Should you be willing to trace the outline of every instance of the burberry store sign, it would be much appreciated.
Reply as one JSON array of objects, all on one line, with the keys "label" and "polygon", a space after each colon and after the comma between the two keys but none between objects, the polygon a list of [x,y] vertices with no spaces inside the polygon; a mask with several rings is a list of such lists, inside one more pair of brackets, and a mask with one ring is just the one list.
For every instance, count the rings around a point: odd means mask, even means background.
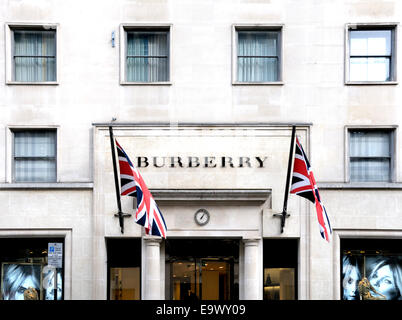
[{"label": "burberry store sign", "polygon": [[238,157],[220,156],[221,157],[211,156],[205,156],[201,157],[195,156],[186,156],[188,157],[180,156],[155,156],[151,157],[141,156],[135,157],[135,165],[139,168],[151,167],[162,168],[264,168],[268,157],[257,156],[253,157],[242,156]]}]

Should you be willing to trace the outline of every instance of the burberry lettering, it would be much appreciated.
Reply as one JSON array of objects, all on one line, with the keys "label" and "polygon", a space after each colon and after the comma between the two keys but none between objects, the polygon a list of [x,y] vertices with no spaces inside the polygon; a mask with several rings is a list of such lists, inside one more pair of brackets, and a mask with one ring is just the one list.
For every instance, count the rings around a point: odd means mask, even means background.
[{"label": "burberry lettering", "polygon": [[152,166],[156,168],[264,168],[268,157],[262,157],[258,156],[254,157],[247,157],[245,156],[237,157],[221,156],[223,157],[208,156],[200,157],[194,156],[182,157],[178,156],[170,157],[161,157],[157,156],[151,157],[139,156],[137,159],[136,164],[138,168],[143,168]]}]

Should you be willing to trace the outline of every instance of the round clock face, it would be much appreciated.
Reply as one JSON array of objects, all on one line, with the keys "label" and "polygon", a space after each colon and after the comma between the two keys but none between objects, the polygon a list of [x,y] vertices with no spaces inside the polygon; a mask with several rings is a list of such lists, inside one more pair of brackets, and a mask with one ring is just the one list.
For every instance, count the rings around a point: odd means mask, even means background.
[{"label": "round clock face", "polygon": [[199,209],[195,214],[195,220],[198,225],[204,225],[208,223],[210,218],[209,212],[207,210],[203,209]]}]

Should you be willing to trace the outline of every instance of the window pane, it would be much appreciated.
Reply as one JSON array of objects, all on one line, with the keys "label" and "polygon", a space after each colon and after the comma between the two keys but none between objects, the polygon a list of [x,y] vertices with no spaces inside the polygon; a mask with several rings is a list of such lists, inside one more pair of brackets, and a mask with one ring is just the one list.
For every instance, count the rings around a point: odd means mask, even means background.
[{"label": "window pane", "polygon": [[350,55],[370,56],[375,55],[384,56],[391,55],[391,38],[392,30],[357,30],[355,31],[350,31]]},{"label": "window pane", "polygon": [[260,82],[277,81],[278,77],[278,60],[275,58],[238,58],[238,81],[245,82]]},{"label": "window pane", "polygon": [[350,162],[351,177],[351,181],[360,182],[385,182],[390,181],[390,159],[354,159],[352,158]]},{"label": "window pane", "polygon": [[17,157],[56,157],[56,135],[54,131],[47,131],[23,131],[14,133],[14,155]]},{"label": "window pane", "polygon": [[278,40],[279,34],[278,32],[258,31],[238,31],[238,55],[241,56],[247,55],[248,56],[278,56]]},{"label": "window pane", "polygon": [[55,160],[15,160],[15,182],[51,182],[56,180],[56,165]]},{"label": "window pane", "polygon": [[391,157],[390,144],[390,133],[383,131],[350,131],[350,157]]},{"label": "window pane", "polygon": [[125,268],[110,268],[110,300],[140,300],[140,267],[133,267],[131,268],[127,267]]},{"label": "window pane", "polygon": [[168,50],[168,36],[167,32],[146,33],[142,32],[127,32],[127,60],[126,64],[127,72],[127,81],[142,82],[149,82],[168,81]]},{"label": "window pane", "polygon": [[277,81],[279,77],[278,75],[279,61],[279,32],[265,31],[238,31],[238,59],[237,63],[238,81],[245,82],[262,82]]},{"label": "window pane", "polygon": [[14,132],[14,180],[17,182],[49,182],[56,181],[56,135],[55,131],[40,130],[36,131],[29,130],[27,131],[20,131]]},{"label": "window pane", "polygon": [[295,268],[264,268],[264,300],[295,300],[295,285],[294,287],[295,279]]},{"label": "window pane", "polygon": [[29,82],[52,81],[56,81],[56,48],[55,31],[15,30],[14,30],[14,59],[15,81]]},{"label": "window pane", "polygon": [[390,58],[350,58],[350,81],[390,81]]}]

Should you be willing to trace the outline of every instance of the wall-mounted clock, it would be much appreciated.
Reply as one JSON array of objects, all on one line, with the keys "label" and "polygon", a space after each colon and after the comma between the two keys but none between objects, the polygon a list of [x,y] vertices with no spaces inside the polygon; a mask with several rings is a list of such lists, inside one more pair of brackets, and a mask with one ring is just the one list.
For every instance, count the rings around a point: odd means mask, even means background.
[{"label": "wall-mounted clock", "polygon": [[209,222],[210,218],[210,216],[209,212],[205,209],[200,209],[196,211],[195,214],[194,218],[196,223],[201,226],[205,225]]}]

